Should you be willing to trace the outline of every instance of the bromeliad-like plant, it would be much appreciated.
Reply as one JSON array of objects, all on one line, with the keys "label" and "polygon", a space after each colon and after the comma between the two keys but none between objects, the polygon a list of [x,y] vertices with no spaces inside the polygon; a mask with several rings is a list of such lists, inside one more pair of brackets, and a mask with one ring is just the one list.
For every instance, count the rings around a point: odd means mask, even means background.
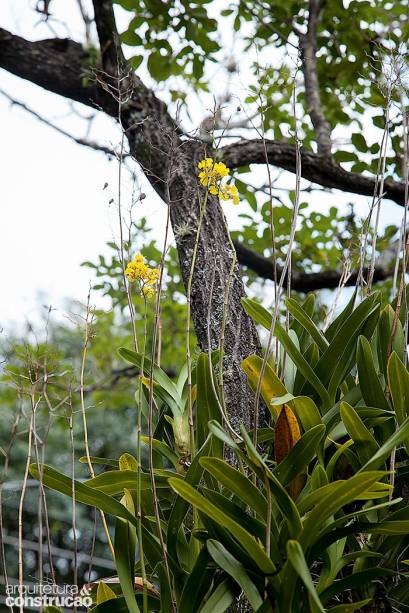
[{"label": "bromeliad-like plant", "polygon": [[[225,430],[217,379],[212,366],[212,356],[200,354],[192,374],[190,390],[183,372],[175,384],[161,369],[133,351],[122,349],[120,355],[138,367],[142,377],[144,401],[154,409],[154,435],[141,438],[150,452],[140,465],[129,455],[121,456],[114,467],[85,482],[75,481],[49,467],[33,465],[31,471],[43,484],[116,517],[114,547],[118,578],[108,587],[103,580],[94,586],[95,611],[174,611],[180,613],[221,613],[239,599],[244,600],[249,611],[284,613],[349,612],[360,610],[385,610],[375,607],[409,602],[409,582],[407,552],[409,545],[409,510],[405,480],[409,446],[409,373],[405,365],[406,345],[402,325],[392,305],[382,306],[380,294],[370,295],[355,308],[355,296],[324,333],[314,322],[314,298],[310,295],[302,304],[290,298],[286,305],[293,319],[288,330],[276,321],[273,332],[281,349],[273,360],[250,355],[242,364],[250,385],[260,394],[269,412],[267,421],[255,432]],[[245,310],[269,331],[275,319],[255,301],[244,300]],[[190,392],[194,401],[194,448],[190,445],[187,397]],[[160,511],[159,524],[154,512],[155,504]],[[145,579],[140,579],[143,564]]]}]

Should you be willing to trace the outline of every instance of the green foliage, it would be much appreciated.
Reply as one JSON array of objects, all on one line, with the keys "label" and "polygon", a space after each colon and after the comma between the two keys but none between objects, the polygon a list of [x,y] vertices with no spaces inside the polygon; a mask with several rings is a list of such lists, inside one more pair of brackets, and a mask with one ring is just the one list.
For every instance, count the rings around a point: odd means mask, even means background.
[{"label": "green foliage", "polygon": [[[378,597],[377,586],[382,584],[382,594],[404,594],[408,569],[400,562],[409,543],[409,506],[400,495],[408,461],[409,418],[404,403],[409,372],[397,354],[386,351],[387,377],[380,377],[381,362],[377,357],[384,349],[384,313],[395,315],[391,305],[381,311],[379,294],[373,294],[354,308],[349,304],[325,333],[313,323],[313,302],[288,302],[293,316],[288,333],[278,323],[274,333],[297,368],[292,394],[281,381],[285,370],[282,351],[268,363],[260,386],[264,402],[272,406],[271,421],[277,421],[275,432],[267,425],[256,433],[226,432],[220,422],[220,390],[208,356],[202,353],[192,374],[191,391],[184,370],[176,383],[145,357],[141,379],[153,377],[155,439],[142,439],[154,450],[152,466],[146,458],[140,467],[130,455],[118,458],[120,470],[110,469],[83,483],[74,482],[76,499],[115,516],[116,563],[122,593],[116,593],[115,605],[130,611],[176,610],[181,613],[224,611],[241,592],[253,611],[278,611],[282,613],[308,613],[312,611],[354,611]],[[182,449],[171,418],[186,411],[186,398],[190,392],[195,403],[194,415],[197,451]],[[73,480],[53,469],[42,466],[43,485],[72,497]],[[242,365],[254,390],[262,373],[262,359],[251,355]],[[140,575],[142,559],[134,561],[136,537],[147,574],[146,599],[139,589],[134,593],[132,577]],[[277,450],[287,430],[280,424],[284,409],[299,436],[288,437],[285,456],[277,460]],[[255,302],[246,299],[244,308],[265,327],[271,326],[272,316]],[[103,611],[104,602],[114,597],[99,583],[95,611]],[[120,355],[142,369],[142,356],[122,348]],[[306,357],[312,344],[316,347],[317,360],[311,364]],[[152,512],[156,498],[160,511],[160,531]],[[39,477],[37,464],[30,466],[32,475]],[[134,514],[138,504],[143,508],[141,518]],[[153,478],[157,487],[155,495],[151,486]],[[396,450],[397,464],[390,462]],[[149,384],[145,391],[149,402]]]}]

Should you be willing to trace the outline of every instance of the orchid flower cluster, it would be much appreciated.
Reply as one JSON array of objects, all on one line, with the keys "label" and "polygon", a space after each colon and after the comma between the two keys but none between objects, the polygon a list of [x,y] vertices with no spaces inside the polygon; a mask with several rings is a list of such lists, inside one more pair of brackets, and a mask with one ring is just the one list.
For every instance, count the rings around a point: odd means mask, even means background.
[{"label": "orchid flower cluster", "polygon": [[140,291],[143,297],[148,298],[152,298],[155,294],[160,274],[160,270],[157,268],[150,268],[146,263],[144,258],[141,254],[137,254],[133,260],[126,265],[125,274],[130,282],[138,282]]},{"label": "orchid flower cluster", "polygon": [[237,187],[234,185],[222,181],[230,176],[230,169],[222,162],[215,162],[211,157],[203,159],[199,162],[198,167],[200,171],[199,175],[199,180],[202,185],[207,188],[210,194],[219,196],[220,200],[225,201],[232,200],[236,206],[240,200]]}]

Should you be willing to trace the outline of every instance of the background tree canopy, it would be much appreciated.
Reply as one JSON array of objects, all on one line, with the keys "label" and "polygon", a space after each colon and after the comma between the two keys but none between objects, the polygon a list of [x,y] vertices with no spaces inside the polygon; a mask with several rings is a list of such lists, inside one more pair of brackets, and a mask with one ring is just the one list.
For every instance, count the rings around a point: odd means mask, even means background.
[{"label": "background tree canopy", "polygon": [[[15,513],[20,493],[18,487],[25,466],[28,426],[33,406],[38,408],[38,446],[32,452],[63,467],[83,453],[79,390],[84,377],[92,455],[113,458],[120,438],[122,451],[132,451],[135,436],[133,410],[135,366],[124,366],[115,349],[133,344],[133,330],[152,355],[159,348],[161,367],[173,378],[186,358],[186,327],[193,326],[188,346],[194,364],[199,351],[218,350],[222,334],[225,352],[221,363],[226,410],[233,427],[252,427],[254,395],[240,363],[251,354],[261,354],[262,347],[255,323],[241,303],[247,293],[287,317],[281,298],[285,294],[304,300],[306,293],[317,290],[317,307],[310,317],[327,328],[339,304],[349,296],[347,287],[357,287],[362,298],[370,294],[376,283],[386,300],[397,296],[405,304],[406,240],[408,189],[408,89],[407,40],[409,35],[408,2],[381,0],[237,0],[227,3],[216,0],[78,0],[75,4],[83,19],[83,37],[74,41],[60,21],[58,0],[32,2],[32,19],[49,28],[49,37],[34,41],[0,27],[0,68],[73,102],[76,111],[89,107],[112,120],[118,135],[116,143],[107,143],[103,133],[81,138],[68,133],[53,118],[41,116],[24,96],[10,100],[69,138],[115,160],[121,176],[132,186],[130,198],[119,189],[113,200],[122,227],[103,255],[82,264],[95,274],[94,292],[106,296],[108,308],[95,311],[76,306],[74,322],[54,322],[50,311],[42,330],[31,330],[2,344],[6,365],[3,372],[1,445],[4,457],[4,475],[18,486],[2,492],[3,522],[10,526],[5,544],[11,546],[17,529]],[[141,296],[127,294],[123,267],[140,250],[150,265],[163,267],[159,339],[154,329],[155,307],[148,307],[145,327],[145,302]],[[209,193],[203,208],[203,190],[198,181],[198,163],[206,157],[225,163],[241,198],[237,208]],[[152,196],[139,187],[143,176],[166,206],[170,233],[158,240],[151,211]],[[50,508],[57,518],[51,529],[71,547],[75,533],[64,540],[64,514],[56,497]],[[78,538],[86,545],[93,540],[80,514]],[[98,533],[97,554],[104,555],[104,535]],[[58,573],[68,578],[74,567],[61,564]],[[30,525],[37,530],[33,496]],[[34,570],[39,564],[37,555],[26,563]],[[129,302],[134,305],[134,320],[129,314]],[[70,439],[74,423],[77,436]]]}]

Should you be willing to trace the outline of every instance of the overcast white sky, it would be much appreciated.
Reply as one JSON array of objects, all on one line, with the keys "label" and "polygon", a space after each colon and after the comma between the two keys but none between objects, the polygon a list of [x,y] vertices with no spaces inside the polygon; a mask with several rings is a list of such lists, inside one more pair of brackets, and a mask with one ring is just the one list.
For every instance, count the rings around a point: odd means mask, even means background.
[{"label": "overcast white sky", "polygon": [[[0,238],[1,284],[0,325],[6,332],[27,319],[38,320],[42,304],[51,305],[64,313],[67,297],[85,301],[92,275],[89,270],[79,267],[82,261],[95,259],[97,255],[106,251],[105,243],[117,234],[117,215],[114,207],[107,203],[116,194],[117,176],[117,165],[115,161],[109,162],[105,155],[75,144],[39,122],[23,110],[11,105],[0,95],[1,146],[0,151]],[[84,136],[84,125],[63,99],[0,70],[0,88],[27,104],[49,120],[56,121],[67,130],[79,136]],[[44,25],[35,25],[39,19],[31,9],[35,2],[26,0],[0,0],[0,22],[2,26],[33,40],[53,36]],[[148,196],[141,205],[141,215],[145,215],[154,223],[156,237],[161,237],[166,209],[143,178],[141,187]],[[53,0],[53,9],[70,27],[66,34],[78,40],[82,39],[82,27],[75,0]],[[314,194],[314,208],[324,210],[331,205],[344,207],[347,202],[356,201],[360,214],[366,214],[369,199],[340,194]],[[100,115],[94,122],[92,135],[102,144],[117,144],[118,134],[111,121]],[[387,202],[387,208],[382,217],[382,223],[400,223],[402,209]],[[77,105],[77,109],[87,115],[93,112]],[[228,216],[233,224],[235,212],[228,210]],[[63,35],[64,26],[60,25],[58,32]],[[102,189],[106,182],[110,185],[106,190]]]}]

